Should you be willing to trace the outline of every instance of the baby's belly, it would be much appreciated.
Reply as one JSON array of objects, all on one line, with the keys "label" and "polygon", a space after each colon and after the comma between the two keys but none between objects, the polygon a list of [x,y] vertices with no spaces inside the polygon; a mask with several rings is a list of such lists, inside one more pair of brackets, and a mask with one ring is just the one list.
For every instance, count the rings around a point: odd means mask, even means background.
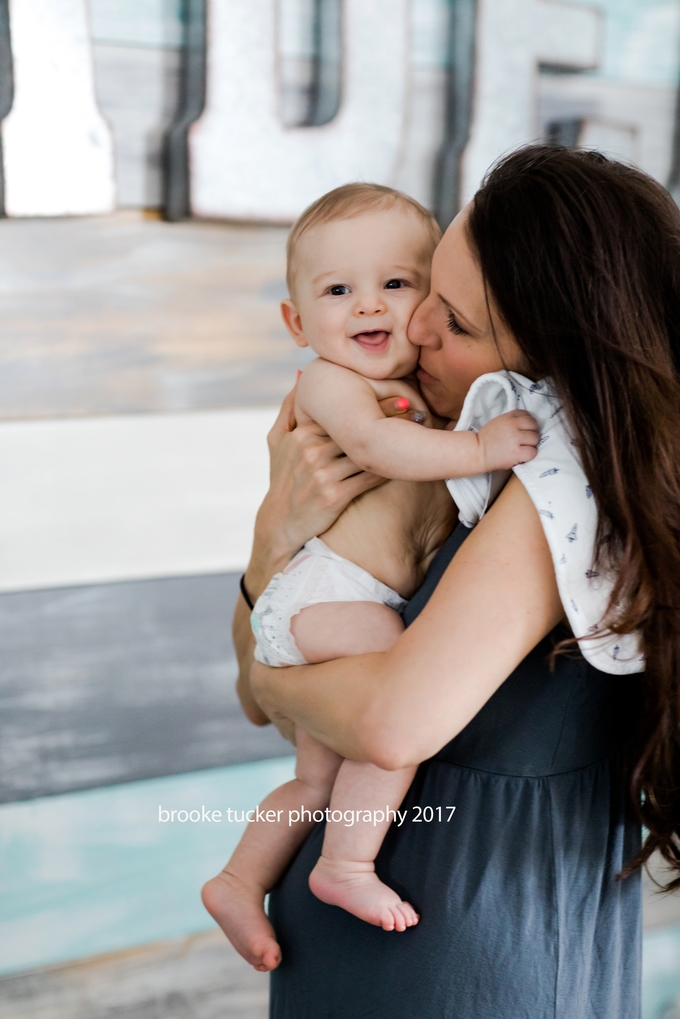
[{"label": "baby's belly", "polygon": [[389,481],[354,500],[332,527],[321,536],[333,551],[357,564],[404,597],[410,597],[422,581],[425,567],[430,556],[444,541],[454,526],[455,507],[443,482],[419,482]]}]

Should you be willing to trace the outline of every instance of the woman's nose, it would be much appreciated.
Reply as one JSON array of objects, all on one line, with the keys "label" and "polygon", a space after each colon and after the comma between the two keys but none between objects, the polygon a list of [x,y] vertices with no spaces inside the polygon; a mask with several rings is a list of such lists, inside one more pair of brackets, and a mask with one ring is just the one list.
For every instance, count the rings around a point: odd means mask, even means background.
[{"label": "woman's nose", "polygon": [[408,327],[408,338],[414,345],[430,347],[437,349],[441,344],[438,334],[433,327],[431,314],[432,310],[430,298],[429,297],[416,308]]}]

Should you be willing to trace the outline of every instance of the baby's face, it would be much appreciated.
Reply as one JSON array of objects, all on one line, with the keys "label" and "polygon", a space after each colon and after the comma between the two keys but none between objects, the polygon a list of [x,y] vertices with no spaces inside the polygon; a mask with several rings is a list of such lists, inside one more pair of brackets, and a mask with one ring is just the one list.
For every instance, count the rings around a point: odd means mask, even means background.
[{"label": "baby's face", "polygon": [[431,244],[425,227],[414,212],[397,205],[392,208],[333,222],[314,228],[301,238],[296,260],[295,301],[284,301],[284,319],[299,346],[309,346],[321,357],[373,379],[397,378],[409,374],[417,364],[420,349],[408,341],[407,330],[413,312],[428,294],[431,254]]}]

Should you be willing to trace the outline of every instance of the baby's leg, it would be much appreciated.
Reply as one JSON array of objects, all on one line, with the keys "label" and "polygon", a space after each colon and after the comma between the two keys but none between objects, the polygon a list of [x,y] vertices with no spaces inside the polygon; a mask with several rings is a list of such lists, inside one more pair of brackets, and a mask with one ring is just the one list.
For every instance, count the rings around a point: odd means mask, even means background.
[{"label": "baby's leg", "polygon": [[250,822],[231,858],[222,872],[203,886],[202,897],[205,908],[216,921],[239,953],[258,970],[267,971],[276,968],[282,958],[271,924],[264,911],[264,895],[274,886],[315,822],[311,820],[289,823],[289,810],[300,812],[302,804],[312,814],[328,805],[331,790],[342,758],[298,728],[296,732],[297,748],[296,778],[271,792],[261,804],[260,811],[273,810],[277,812],[277,822]]},{"label": "baby's leg", "polygon": [[389,650],[403,631],[405,626],[398,613],[388,606],[378,602],[356,601],[352,602],[324,602],[305,607],[291,620],[291,632],[300,651],[308,663],[316,663],[359,654]]},{"label": "baby's leg", "polygon": [[388,930],[402,931],[418,922],[419,917],[411,905],[401,900],[398,894],[382,882],[376,875],[374,861],[393,817],[384,816],[382,821],[374,825],[372,821],[356,821],[351,827],[344,824],[345,811],[370,811],[371,817],[387,815],[386,807],[393,811],[399,807],[416,773],[415,766],[392,771],[383,770],[371,764],[343,760],[331,796],[331,810],[342,810],[344,821],[327,823],[321,858],[310,875],[309,884],[314,894],[323,901],[343,908],[359,918]]}]

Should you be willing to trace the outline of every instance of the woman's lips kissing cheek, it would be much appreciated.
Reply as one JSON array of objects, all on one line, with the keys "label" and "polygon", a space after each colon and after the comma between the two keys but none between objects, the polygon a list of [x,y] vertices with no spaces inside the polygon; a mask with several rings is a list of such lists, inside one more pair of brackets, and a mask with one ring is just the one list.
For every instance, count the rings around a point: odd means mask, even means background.
[{"label": "woman's lips kissing cheek", "polygon": [[390,339],[391,333],[384,330],[370,330],[372,331],[359,332],[351,337],[363,349],[372,352],[380,352],[386,349]]},{"label": "woman's lips kissing cheek", "polygon": [[416,372],[416,376],[421,383],[426,384],[432,384],[437,382],[438,380],[427,372],[422,366],[419,366]]}]

